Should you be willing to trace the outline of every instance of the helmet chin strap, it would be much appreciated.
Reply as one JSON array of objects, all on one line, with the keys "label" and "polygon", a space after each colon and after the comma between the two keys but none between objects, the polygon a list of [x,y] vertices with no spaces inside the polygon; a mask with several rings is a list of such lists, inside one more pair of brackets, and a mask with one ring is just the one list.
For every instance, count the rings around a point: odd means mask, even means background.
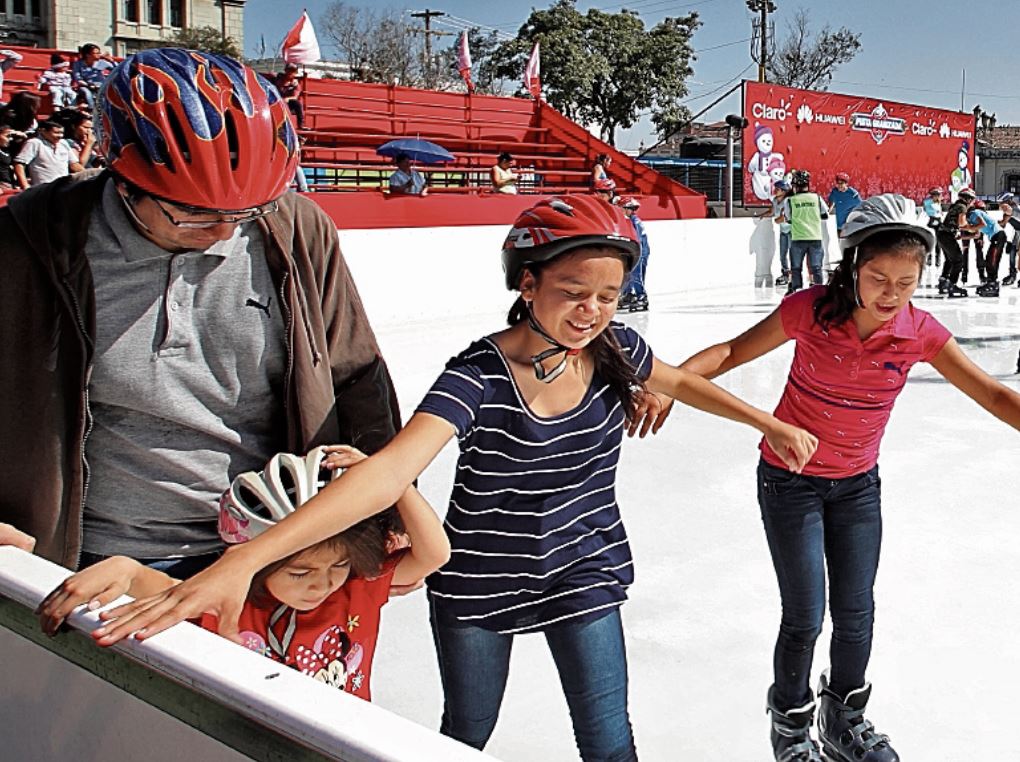
[{"label": "helmet chin strap", "polygon": [[[578,355],[581,350],[564,346],[554,339],[540,324],[534,316],[532,304],[529,300],[526,305],[529,327],[553,347],[532,356],[530,359],[537,379],[545,383],[550,383],[561,375],[566,369],[569,357]],[[557,365],[548,371],[543,365],[543,361],[562,353],[563,356]]]},{"label": "helmet chin strap", "polygon": [[859,292],[858,273],[858,269],[856,265],[856,256],[857,250],[855,246],[851,262],[853,266],[852,275],[855,301],[858,307],[863,308],[865,306],[862,301]]}]

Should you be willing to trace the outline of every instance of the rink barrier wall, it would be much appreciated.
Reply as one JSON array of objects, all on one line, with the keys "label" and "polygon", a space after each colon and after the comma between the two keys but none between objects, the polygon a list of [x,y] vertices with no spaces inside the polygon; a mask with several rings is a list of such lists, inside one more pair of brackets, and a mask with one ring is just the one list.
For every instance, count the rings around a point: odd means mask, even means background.
[{"label": "rink barrier wall", "polygon": [[230,761],[247,759],[270,760],[373,762],[426,759],[473,762],[492,758],[369,703],[324,684],[186,622],[143,642],[128,641],[103,650],[87,634],[98,625],[98,612],[78,611],[68,619],[68,630],[51,639],[40,632],[33,610],[69,573],[66,569],[11,547],[0,547],[0,647],[4,654],[4,689],[0,694],[0,745],[5,759],[76,759],[84,762],[117,759]]},{"label": "rink barrier wall", "polygon": [[[454,316],[506,312],[513,300],[504,283],[500,254],[509,225],[339,230],[340,244],[373,325],[382,326]],[[752,249],[771,246],[775,253],[770,266],[773,277],[780,274],[777,227],[769,219],[739,218],[646,221],[650,250],[645,283],[651,298],[754,283],[757,257]],[[829,217],[825,240],[828,263],[839,262],[834,220]]]}]

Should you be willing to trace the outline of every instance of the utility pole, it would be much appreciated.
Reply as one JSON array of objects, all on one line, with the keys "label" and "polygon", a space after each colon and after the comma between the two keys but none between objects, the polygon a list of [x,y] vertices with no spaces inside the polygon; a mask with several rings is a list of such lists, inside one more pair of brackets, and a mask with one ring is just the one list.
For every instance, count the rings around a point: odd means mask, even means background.
[{"label": "utility pole", "polygon": [[770,39],[770,23],[767,15],[776,11],[777,7],[773,0],[746,0],[747,7],[754,13],[759,13],[761,17],[754,22],[755,28],[753,37],[758,37],[759,48],[756,52],[752,42],[752,56],[758,64],[758,81],[764,83],[766,79],[767,63],[771,56],[770,51],[770,41],[773,46],[775,41]]},{"label": "utility pole", "polygon": [[425,61],[424,70],[426,86],[433,87],[432,68],[433,63],[431,39],[433,35],[440,36],[445,36],[453,34],[449,32],[435,31],[431,30],[431,19],[448,15],[444,12],[436,11],[427,8],[421,12],[414,12],[409,15],[415,18],[420,18],[424,20],[425,52]]}]

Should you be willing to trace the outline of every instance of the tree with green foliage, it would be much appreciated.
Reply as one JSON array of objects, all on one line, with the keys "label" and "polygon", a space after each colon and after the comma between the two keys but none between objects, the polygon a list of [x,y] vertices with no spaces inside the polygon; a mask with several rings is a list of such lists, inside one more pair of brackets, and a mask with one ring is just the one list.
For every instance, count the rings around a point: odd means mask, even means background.
[{"label": "tree with green foliage", "polygon": [[854,58],[861,48],[860,35],[844,27],[833,32],[827,23],[815,37],[811,35],[808,11],[799,8],[787,25],[787,34],[768,65],[767,76],[770,82],[786,86],[804,89],[826,90],[831,81],[834,70],[840,65],[848,62]]},{"label": "tree with green foliage", "polygon": [[[197,50],[225,55],[238,59],[242,58],[242,53],[238,44],[233,38],[222,34],[221,30],[216,27],[207,25],[208,26],[182,28],[169,38],[168,42],[172,45]],[[161,41],[160,45],[166,44]]]},{"label": "tree with green foliage", "polygon": [[653,121],[660,133],[667,134],[686,117],[687,111],[679,100],[687,94],[686,79],[692,74],[691,63],[694,57],[689,41],[700,24],[696,12],[683,17],[667,18],[648,31],[637,12],[626,10],[614,14],[592,9],[583,14],[576,9],[576,0],[557,0],[548,10],[534,10],[513,40],[500,45],[492,55],[493,72],[498,76],[519,80],[534,42],[541,43],[543,96],[549,103],[574,121],[598,125],[603,139],[613,145],[617,128],[631,127],[645,110],[651,110]]}]

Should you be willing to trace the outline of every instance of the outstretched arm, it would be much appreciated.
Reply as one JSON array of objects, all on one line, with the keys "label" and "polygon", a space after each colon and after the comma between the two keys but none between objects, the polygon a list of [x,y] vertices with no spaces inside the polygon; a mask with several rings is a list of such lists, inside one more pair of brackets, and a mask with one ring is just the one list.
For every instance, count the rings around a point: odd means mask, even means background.
[{"label": "outstretched arm", "polygon": [[674,368],[655,359],[648,383],[648,389],[665,393],[686,404],[712,414],[752,426],[763,434],[774,452],[781,457],[791,471],[800,473],[816,450],[818,442],[816,437],[804,430],[781,421],[774,416],[750,405],[699,375],[683,368]]},{"label": "outstretched arm", "polygon": [[931,364],[942,376],[993,415],[1016,429],[1020,429],[1020,395],[990,376],[966,356],[954,338],[950,338],[936,356],[931,360]]},{"label": "outstretched arm", "polygon": [[100,615],[111,624],[96,632],[102,645],[109,645],[134,633],[137,639],[147,638],[181,621],[209,613],[218,617],[220,635],[238,641],[237,622],[252,578],[256,572],[271,563],[319,542],[384,509],[396,502],[415,479],[455,433],[453,425],[434,415],[419,412],[382,450],[328,485],[298,511],[292,514],[253,540],[232,550],[207,569],[168,591],[118,608]]},{"label": "outstretched arm", "polygon": [[766,354],[784,343],[789,339],[784,330],[778,308],[766,318],[748,330],[733,339],[709,347],[694,355],[678,366],[710,380],[732,369]]}]

